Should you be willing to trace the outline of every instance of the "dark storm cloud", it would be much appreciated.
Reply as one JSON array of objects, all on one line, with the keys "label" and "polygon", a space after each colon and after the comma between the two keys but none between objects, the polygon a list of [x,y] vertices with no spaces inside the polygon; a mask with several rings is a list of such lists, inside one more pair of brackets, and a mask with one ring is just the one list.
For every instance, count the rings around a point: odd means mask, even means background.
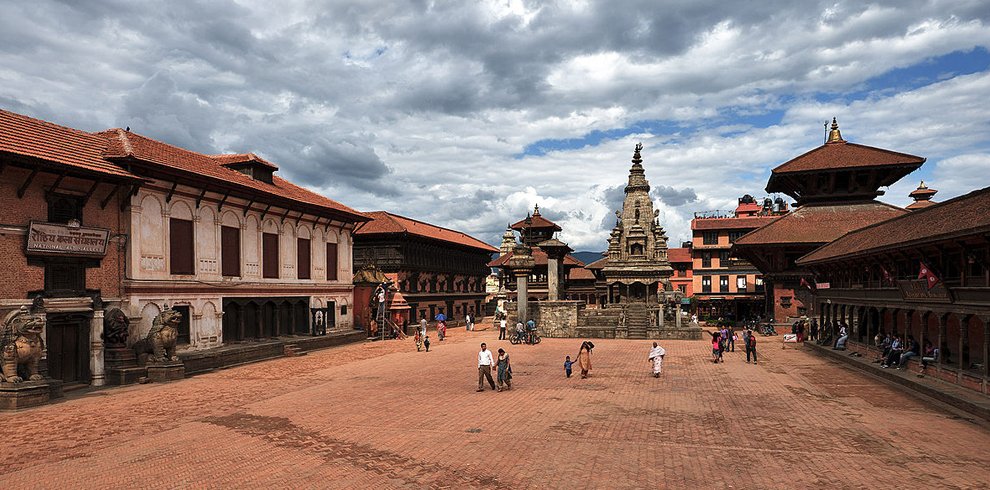
[{"label": "dark storm cloud", "polygon": [[681,206],[685,204],[693,203],[698,201],[698,196],[694,189],[690,188],[677,189],[670,186],[658,185],[660,186],[653,186],[651,190],[651,196],[659,199],[666,204],[674,207]]}]

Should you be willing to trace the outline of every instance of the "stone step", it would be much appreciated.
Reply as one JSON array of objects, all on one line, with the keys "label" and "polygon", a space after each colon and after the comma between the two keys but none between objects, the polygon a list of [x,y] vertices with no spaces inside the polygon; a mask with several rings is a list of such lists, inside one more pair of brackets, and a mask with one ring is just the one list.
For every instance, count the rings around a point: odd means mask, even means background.
[{"label": "stone step", "polygon": [[283,354],[287,357],[296,357],[308,354],[296,345],[292,344],[288,344],[283,346]]}]

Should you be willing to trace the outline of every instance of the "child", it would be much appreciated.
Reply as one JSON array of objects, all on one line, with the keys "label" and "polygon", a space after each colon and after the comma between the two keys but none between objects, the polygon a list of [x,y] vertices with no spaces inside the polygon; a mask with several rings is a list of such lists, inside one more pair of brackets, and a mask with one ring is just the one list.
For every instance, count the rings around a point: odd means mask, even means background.
[{"label": "child", "polygon": [[572,372],[572,367],[573,363],[571,360],[570,356],[568,354],[565,359],[564,365],[566,377],[570,379]]},{"label": "child", "polygon": [[421,334],[420,330],[417,329],[415,335],[415,343],[417,350],[417,352],[421,351],[421,350],[423,346],[423,338]]},{"label": "child", "polygon": [[720,334],[716,332],[711,332],[712,338],[712,347],[713,363],[718,363],[720,356]]},{"label": "child", "polygon": [[423,343],[425,347],[426,352],[429,352],[430,345],[430,341],[428,336],[426,336]]}]

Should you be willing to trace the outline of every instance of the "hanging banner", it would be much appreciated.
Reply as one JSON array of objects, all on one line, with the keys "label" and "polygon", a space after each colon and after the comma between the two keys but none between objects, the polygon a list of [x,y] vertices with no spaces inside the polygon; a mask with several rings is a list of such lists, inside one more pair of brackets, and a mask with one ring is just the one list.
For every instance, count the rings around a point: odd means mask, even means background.
[{"label": "hanging banner", "polygon": [[26,255],[56,255],[94,257],[101,257],[105,256],[111,230],[99,228],[94,228],[61,224],[37,222],[31,221],[27,236]]}]

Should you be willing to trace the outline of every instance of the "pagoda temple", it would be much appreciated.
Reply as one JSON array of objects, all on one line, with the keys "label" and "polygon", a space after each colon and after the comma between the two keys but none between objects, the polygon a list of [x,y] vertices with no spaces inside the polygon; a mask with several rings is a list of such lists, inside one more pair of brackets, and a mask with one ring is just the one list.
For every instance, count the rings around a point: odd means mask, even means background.
[{"label": "pagoda temple", "polygon": [[837,121],[833,119],[826,143],[774,168],[766,188],[768,193],[783,193],[795,199],[794,211],[739,238],[733,246],[733,253],[751,262],[764,274],[767,310],[767,316],[779,322],[789,322],[798,317],[814,314],[811,293],[815,280],[810,271],[795,264],[796,260],[809,252],[854,230],[907,213],[905,209],[876,201],[884,193],[879,187],[889,186],[920,167],[926,160],[922,157],[848,142],[842,138]]}]

